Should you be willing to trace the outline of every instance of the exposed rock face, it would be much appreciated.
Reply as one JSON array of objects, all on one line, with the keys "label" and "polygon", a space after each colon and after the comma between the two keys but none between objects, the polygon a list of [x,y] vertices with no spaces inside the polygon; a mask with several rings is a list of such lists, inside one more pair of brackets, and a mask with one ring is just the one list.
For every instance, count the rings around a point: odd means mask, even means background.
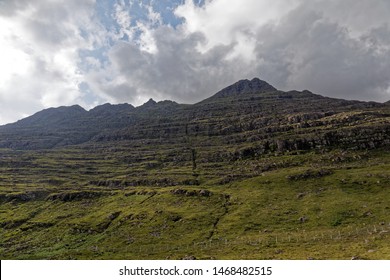
[{"label": "exposed rock face", "polygon": [[74,191],[72,192],[67,192],[50,194],[47,198],[47,200],[52,200],[52,201],[57,200],[64,201],[62,202],[67,202],[76,200],[89,199],[99,197],[108,194],[103,192],[89,191]]},{"label": "exposed rock face", "polygon": [[191,196],[195,196],[208,197],[212,195],[213,194],[209,191],[204,189],[200,190],[189,190],[179,189],[175,189],[170,192],[175,195]]}]

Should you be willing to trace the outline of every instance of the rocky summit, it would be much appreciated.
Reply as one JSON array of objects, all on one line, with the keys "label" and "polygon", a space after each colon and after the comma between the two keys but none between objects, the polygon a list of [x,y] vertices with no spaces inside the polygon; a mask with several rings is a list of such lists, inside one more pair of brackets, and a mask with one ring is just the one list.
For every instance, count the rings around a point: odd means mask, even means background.
[{"label": "rocky summit", "polygon": [[190,256],[197,259],[350,259],[357,256],[361,259],[389,259],[390,195],[390,103],[352,101],[326,97],[307,91],[281,91],[264,81],[256,78],[251,80],[241,80],[196,104],[179,104],[173,101],[155,101],[151,99],[142,106],[104,104],[88,111],[77,105],[46,109],[20,121],[0,127],[0,256],[4,259],[180,259]]}]

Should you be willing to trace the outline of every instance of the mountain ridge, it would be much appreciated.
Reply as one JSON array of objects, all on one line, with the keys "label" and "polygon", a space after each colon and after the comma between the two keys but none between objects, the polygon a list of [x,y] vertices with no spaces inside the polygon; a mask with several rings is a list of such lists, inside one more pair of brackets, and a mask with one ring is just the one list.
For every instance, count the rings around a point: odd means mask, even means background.
[{"label": "mountain ridge", "polygon": [[[83,112],[96,113],[100,113],[110,111],[114,113],[121,111],[131,111],[134,109],[142,109],[154,107],[162,104],[183,105],[188,105],[190,106],[203,103],[212,98],[232,97],[236,97],[242,94],[257,93],[255,94],[275,92],[296,94],[297,93],[303,93],[312,94],[319,97],[328,98],[318,94],[315,94],[308,90],[299,91],[295,90],[291,90],[286,92],[277,90],[277,89],[265,81],[261,80],[258,78],[253,78],[252,80],[244,79],[238,81],[220,90],[216,93],[205,99],[194,104],[181,104],[174,101],[168,100],[159,101],[157,102],[151,98],[148,101],[141,105],[136,107],[128,103],[122,103],[114,104],[108,103],[102,104],[88,110],[77,104],[66,106],[52,107],[44,109],[24,118],[12,123],[8,123],[0,126],[0,128],[3,127],[26,122],[24,121],[34,119],[38,116],[51,117],[46,113],[51,112],[60,113],[65,113],[65,111],[70,114]],[[332,98],[333,99],[355,102],[382,104],[390,104],[390,101],[384,102],[383,103],[370,101],[351,100]],[[288,96],[284,98],[289,98]]]},{"label": "mountain ridge", "polygon": [[[260,132],[290,130],[292,120],[305,127],[305,122],[323,118],[327,116],[359,110],[365,111],[370,109],[389,107],[385,104],[372,102],[354,101],[325,97],[306,90],[302,91],[281,91],[264,81],[256,78],[250,80],[241,80],[224,88],[208,98],[195,104],[181,104],[168,100],[156,102],[152,98],[141,106],[135,107],[127,103],[114,105],[107,103],[96,107],[87,111],[78,105],[45,109],[15,123],[0,126],[0,148],[27,149],[35,149],[50,148],[100,141],[120,139],[139,139],[159,137],[183,137],[184,132],[214,136],[235,133],[246,133],[252,134],[256,129]],[[267,138],[272,136],[263,136]]]}]

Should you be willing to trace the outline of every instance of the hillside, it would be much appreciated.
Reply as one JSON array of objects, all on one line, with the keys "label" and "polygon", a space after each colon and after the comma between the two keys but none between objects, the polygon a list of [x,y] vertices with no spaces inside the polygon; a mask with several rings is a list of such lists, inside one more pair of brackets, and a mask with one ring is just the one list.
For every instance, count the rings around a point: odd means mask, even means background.
[{"label": "hillside", "polygon": [[88,111],[76,106],[46,109],[20,121],[0,127],[0,256],[4,259],[69,259],[163,259],[167,258],[230,259],[352,259],[389,259],[390,200],[390,106],[386,103],[351,101],[324,97],[308,91],[281,91],[256,78],[251,80],[241,80],[199,103],[190,105],[167,101],[156,102],[151,100],[139,107],[105,104]]}]

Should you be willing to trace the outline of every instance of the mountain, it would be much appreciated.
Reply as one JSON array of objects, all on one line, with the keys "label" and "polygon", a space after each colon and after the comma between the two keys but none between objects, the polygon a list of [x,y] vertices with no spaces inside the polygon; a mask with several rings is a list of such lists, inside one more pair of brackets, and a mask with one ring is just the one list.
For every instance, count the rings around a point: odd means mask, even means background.
[{"label": "mountain", "polygon": [[258,79],[238,81],[195,105],[181,104],[171,101],[149,101],[140,106],[104,104],[87,111],[79,106],[52,108],[44,110],[17,122],[0,127],[0,259],[388,259],[390,255],[390,207],[390,105],[386,103],[352,101],[325,97],[308,91],[281,91]]},{"label": "mountain", "polygon": [[[314,131],[320,130],[328,139],[332,135],[341,135],[345,130],[363,137],[357,131],[351,132],[352,125],[357,128],[363,126],[370,130],[382,128],[380,124],[371,125],[374,120],[382,118],[384,113],[380,113],[376,110],[387,108],[385,104],[344,100],[324,97],[307,91],[280,91],[264,81],[255,78],[251,80],[241,80],[221,90],[211,97],[193,105],[184,105],[171,101],[156,102],[151,99],[143,105],[136,108],[128,104],[111,105],[106,103],[88,111],[79,106],[63,107],[46,109],[20,121],[0,127],[0,148],[29,149],[43,149],[101,141],[113,141],[117,139],[139,139],[184,137],[186,133],[207,136],[225,136],[224,143],[231,137],[239,138],[251,136],[252,141],[275,141],[280,138],[285,138],[288,131],[294,131],[294,135],[289,137],[293,143],[295,138],[305,138],[304,142],[316,142],[338,143],[343,136],[336,136],[330,140],[311,140]],[[387,142],[386,127],[379,138],[371,140],[367,134],[361,145],[383,145]],[[344,115],[350,115],[347,119]]]}]

